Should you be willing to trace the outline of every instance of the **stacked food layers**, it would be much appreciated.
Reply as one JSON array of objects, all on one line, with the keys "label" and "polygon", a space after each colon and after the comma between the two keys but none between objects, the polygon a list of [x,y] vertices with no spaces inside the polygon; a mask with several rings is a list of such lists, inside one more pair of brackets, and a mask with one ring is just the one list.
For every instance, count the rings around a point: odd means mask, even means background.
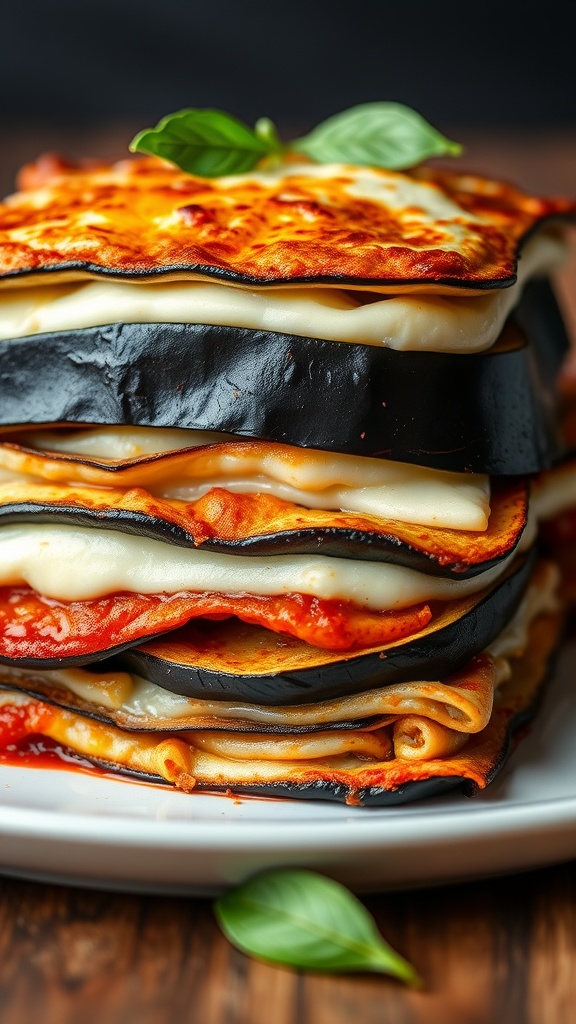
[{"label": "stacked food layers", "polygon": [[484,787],[502,764],[513,729],[532,712],[562,627],[556,566],[537,557],[537,517],[530,501],[530,479],[553,465],[562,454],[555,381],[568,343],[549,279],[567,256],[562,224],[576,213],[576,203],[533,198],[502,182],[422,168],[408,173],[302,162],[210,181],[189,175],[153,157],[82,169],[47,159],[23,171],[22,188],[0,208],[0,419],[0,722],[3,747],[23,753],[41,737],[99,765],[190,789],[331,798],[370,805],[406,801],[463,783]]}]

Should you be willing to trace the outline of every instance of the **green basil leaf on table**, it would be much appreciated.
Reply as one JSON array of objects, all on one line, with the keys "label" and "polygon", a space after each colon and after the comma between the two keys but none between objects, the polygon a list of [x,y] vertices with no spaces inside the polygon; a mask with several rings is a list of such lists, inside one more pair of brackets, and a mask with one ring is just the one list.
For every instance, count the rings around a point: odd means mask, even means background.
[{"label": "green basil leaf on table", "polygon": [[142,131],[131,141],[130,150],[156,155],[173,163],[188,173],[206,177],[215,177],[249,171],[257,165],[262,158],[279,150],[280,145],[273,123],[267,119],[260,119],[255,130],[225,112],[211,109],[185,109],[163,118],[155,128]]},{"label": "green basil leaf on table", "polygon": [[291,148],[320,163],[342,162],[373,166],[394,170],[407,169],[431,157],[448,155],[457,156],[462,152],[462,147],[443,136],[415,111],[402,104],[391,102],[374,102],[356,106],[333,116],[320,124],[307,135],[292,143]]},{"label": "green basil leaf on table", "polygon": [[389,974],[414,987],[421,986],[421,981],[415,969],[390,947],[379,934],[374,920],[362,903],[342,885],[322,875],[307,870],[281,869],[264,873],[222,896],[215,902],[215,915],[227,939],[244,953],[266,962],[307,970],[326,972],[375,972]]}]

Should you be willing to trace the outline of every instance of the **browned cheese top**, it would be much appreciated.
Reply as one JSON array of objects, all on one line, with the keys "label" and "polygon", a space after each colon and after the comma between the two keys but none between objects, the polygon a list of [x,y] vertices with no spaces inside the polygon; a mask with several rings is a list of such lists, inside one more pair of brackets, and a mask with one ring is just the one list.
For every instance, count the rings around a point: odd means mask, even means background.
[{"label": "browned cheese top", "polygon": [[531,197],[510,184],[472,175],[428,168],[402,173],[347,165],[285,164],[278,169],[216,179],[198,179],[157,158],[131,158],[112,165],[73,166],[49,155],[22,170],[19,181],[21,189],[0,204],[0,284],[39,283],[40,274],[48,284],[57,271],[59,281],[101,275],[125,279],[215,279],[234,285],[329,284],[390,290],[410,286],[416,290],[475,290],[512,284],[522,240],[545,219],[576,216],[576,199]]}]

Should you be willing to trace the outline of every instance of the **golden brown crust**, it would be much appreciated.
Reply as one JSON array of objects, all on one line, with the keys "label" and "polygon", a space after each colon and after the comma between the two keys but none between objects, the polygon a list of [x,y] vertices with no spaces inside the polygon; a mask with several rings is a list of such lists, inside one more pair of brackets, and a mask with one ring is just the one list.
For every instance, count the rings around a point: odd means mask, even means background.
[{"label": "golden brown crust", "polygon": [[[59,272],[68,278],[103,274],[119,277],[215,277],[232,284],[326,283],[391,287],[415,285],[418,289],[452,287],[476,289],[513,283],[518,252],[523,238],[547,217],[576,215],[576,201],[533,198],[508,184],[474,176],[424,168],[408,174],[337,165],[331,172],[304,164],[286,165],[282,174],[256,179],[251,175],[209,180],[193,177],[156,158],[126,160],[114,165],[73,169],[53,159],[38,169],[27,168],[21,180],[29,189],[11,196],[0,208],[0,274],[7,284],[36,279],[40,272]],[[366,177],[382,191],[378,200],[369,196],[358,182]],[[412,193],[412,206],[396,186],[408,183],[426,191]]]}]

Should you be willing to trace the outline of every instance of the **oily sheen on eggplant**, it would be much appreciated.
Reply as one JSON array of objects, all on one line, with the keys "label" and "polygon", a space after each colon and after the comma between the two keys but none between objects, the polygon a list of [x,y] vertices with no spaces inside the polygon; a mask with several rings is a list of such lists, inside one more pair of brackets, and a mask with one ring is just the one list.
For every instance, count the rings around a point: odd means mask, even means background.
[{"label": "oily sheen on eggplant", "polygon": [[[447,470],[519,475],[537,472],[557,459],[563,448],[555,416],[556,402],[550,379],[550,352],[561,353],[566,338],[550,292],[541,318],[525,315],[525,336],[511,320],[497,344],[487,351],[470,355],[397,351],[372,346],[332,342],[250,329],[186,324],[118,324],[3,341],[0,387],[0,425],[72,423],[124,424],[197,428],[352,454],[385,458]],[[531,292],[528,285],[523,302],[529,303]]]}]

